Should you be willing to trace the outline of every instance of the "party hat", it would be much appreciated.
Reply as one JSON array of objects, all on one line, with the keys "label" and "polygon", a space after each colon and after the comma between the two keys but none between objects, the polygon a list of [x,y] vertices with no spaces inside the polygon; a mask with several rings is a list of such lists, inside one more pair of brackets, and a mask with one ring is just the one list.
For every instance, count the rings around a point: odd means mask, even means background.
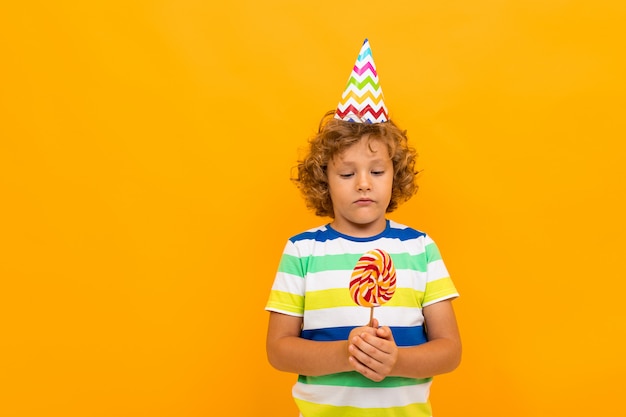
[{"label": "party hat", "polygon": [[388,113],[383,99],[383,95],[368,39],[365,39],[339,103],[335,114],[335,118],[347,121],[362,123],[380,123],[388,121]]}]

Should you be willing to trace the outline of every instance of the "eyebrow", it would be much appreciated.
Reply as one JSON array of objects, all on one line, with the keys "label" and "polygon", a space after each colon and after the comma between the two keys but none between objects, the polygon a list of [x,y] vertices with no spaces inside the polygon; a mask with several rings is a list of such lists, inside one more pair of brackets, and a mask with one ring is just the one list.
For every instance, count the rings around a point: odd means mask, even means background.
[{"label": "eyebrow", "polygon": [[[357,163],[354,161],[346,160],[339,157],[335,159],[335,165],[337,165],[340,163],[344,165],[354,165]],[[375,164],[380,163],[384,163],[389,160],[390,162],[391,158],[387,159],[383,158],[374,158],[376,159],[369,160],[368,163]]]}]

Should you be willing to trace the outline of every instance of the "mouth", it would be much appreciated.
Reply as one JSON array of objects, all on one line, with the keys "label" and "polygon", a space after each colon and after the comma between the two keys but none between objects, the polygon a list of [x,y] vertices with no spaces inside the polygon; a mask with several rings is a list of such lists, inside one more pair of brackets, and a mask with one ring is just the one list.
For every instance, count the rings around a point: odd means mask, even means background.
[{"label": "mouth", "polygon": [[374,202],[372,199],[364,198],[363,198],[356,200],[354,203],[358,205],[363,205],[370,204]]}]

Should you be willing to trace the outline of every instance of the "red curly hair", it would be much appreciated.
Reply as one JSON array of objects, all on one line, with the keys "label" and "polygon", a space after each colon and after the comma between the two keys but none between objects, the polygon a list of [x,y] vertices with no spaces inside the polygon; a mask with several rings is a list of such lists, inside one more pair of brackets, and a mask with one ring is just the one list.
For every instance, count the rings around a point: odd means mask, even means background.
[{"label": "red curly hair", "polygon": [[334,118],[335,110],[327,112],[320,122],[318,133],[309,140],[308,154],[297,164],[297,177],[292,178],[304,196],[307,207],[315,211],[316,215],[334,217],[333,206],[328,186],[327,171],[328,162],[348,148],[358,142],[366,135],[374,140],[379,140],[387,146],[393,164],[394,172],[391,199],[385,212],[393,212],[399,204],[408,200],[417,192],[416,175],[415,164],[417,156],[416,150],[409,146],[406,131],[400,129],[392,120],[382,123],[360,123],[345,121]]}]

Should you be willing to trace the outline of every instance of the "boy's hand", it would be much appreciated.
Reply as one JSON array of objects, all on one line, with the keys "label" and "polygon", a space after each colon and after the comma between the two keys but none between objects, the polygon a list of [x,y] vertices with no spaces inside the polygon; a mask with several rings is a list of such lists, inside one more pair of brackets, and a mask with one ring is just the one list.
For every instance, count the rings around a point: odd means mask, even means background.
[{"label": "boy's hand", "polygon": [[374,318],[373,327],[359,327],[352,330],[349,336],[348,343],[349,361],[357,372],[376,382],[382,381],[385,377],[389,376],[395,365],[398,357],[398,348],[395,342],[391,331],[388,326],[378,328],[378,321]]}]

